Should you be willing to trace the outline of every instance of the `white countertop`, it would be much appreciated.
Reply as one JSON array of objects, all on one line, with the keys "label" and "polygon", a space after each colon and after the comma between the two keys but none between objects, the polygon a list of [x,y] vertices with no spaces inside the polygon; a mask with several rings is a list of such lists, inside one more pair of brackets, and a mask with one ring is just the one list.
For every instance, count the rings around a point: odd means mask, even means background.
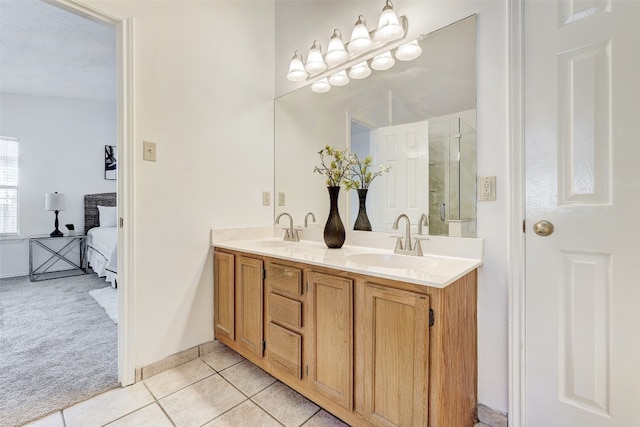
[{"label": "white countertop", "polygon": [[406,255],[397,255],[391,250],[345,244],[341,249],[330,249],[322,242],[302,240],[298,242],[286,242],[280,237],[260,237],[241,240],[212,241],[212,246],[286,260],[293,261],[345,271],[439,288],[443,288],[480,266],[483,260],[477,258],[467,258],[428,254],[421,257]]}]

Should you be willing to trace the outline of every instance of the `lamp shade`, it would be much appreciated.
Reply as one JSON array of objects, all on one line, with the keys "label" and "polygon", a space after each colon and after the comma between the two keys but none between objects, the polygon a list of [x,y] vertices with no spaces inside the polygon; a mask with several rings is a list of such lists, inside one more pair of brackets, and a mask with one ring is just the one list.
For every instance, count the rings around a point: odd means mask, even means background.
[{"label": "lamp shade", "polygon": [[414,40],[401,46],[397,48],[395,55],[398,60],[403,61],[410,61],[416,59],[422,53],[422,49],[419,44],[417,40]]},{"label": "lamp shade", "polygon": [[366,26],[366,21],[364,17],[360,15],[356,23],[352,33],[351,39],[347,47],[350,54],[354,55],[358,55],[369,51],[373,43],[370,37],[369,31]]},{"label": "lamp shade", "polygon": [[352,67],[349,72],[349,77],[357,80],[359,79],[363,79],[367,77],[371,74],[371,70],[368,65],[366,61],[357,64]]},{"label": "lamp shade", "polygon": [[342,70],[332,75],[328,78],[328,82],[333,86],[338,86],[336,87],[348,85],[349,81],[349,77],[347,75],[346,70]]},{"label": "lamp shade", "polygon": [[331,90],[331,86],[328,81],[327,78],[323,78],[313,83],[311,87],[312,91],[316,92],[317,93],[325,93]]},{"label": "lamp shade", "polygon": [[392,41],[402,36],[404,31],[394,10],[391,1],[387,0],[386,4],[381,14],[378,27],[374,35],[374,40],[378,42],[387,42]]},{"label": "lamp shade", "polygon": [[65,211],[65,195],[57,192],[52,193],[45,193],[45,210],[50,211]]},{"label": "lamp shade", "polygon": [[388,51],[374,57],[371,63],[371,68],[375,70],[381,71],[389,69],[395,65],[395,61],[389,51]]},{"label": "lamp shade", "polygon": [[321,52],[321,48],[320,43],[316,40],[311,47],[307,57],[307,61],[305,66],[305,70],[310,74],[316,74],[323,71],[328,67],[324,61],[323,56]]},{"label": "lamp shade", "polygon": [[303,81],[307,78],[308,74],[305,70],[303,62],[302,57],[297,51],[292,58],[290,63],[289,70],[287,75],[287,79],[294,82],[298,82]]},{"label": "lamp shade", "polygon": [[346,61],[349,56],[345,48],[340,31],[336,28],[330,40],[325,56],[325,60],[328,66],[333,66],[338,65]]}]

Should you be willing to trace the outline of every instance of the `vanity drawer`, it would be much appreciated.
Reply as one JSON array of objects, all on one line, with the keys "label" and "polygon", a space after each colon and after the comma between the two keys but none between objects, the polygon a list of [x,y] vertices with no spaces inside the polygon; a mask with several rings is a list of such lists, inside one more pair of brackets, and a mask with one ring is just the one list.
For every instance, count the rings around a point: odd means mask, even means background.
[{"label": "vanity drawer", "polygon": [[269,321],[268,329],[267,348],[268,359],[272,367],[285,372],[298,379],[301,379],[301,335],[288,330]]},{"label": "vanity drawer", "polygon": [[274,289],[298,295],[302,295],[302,273],[300,269],[283,265],[273,264],[269,264],[268,274],[267,278],[270,286]]},{"label": "vanity drawer", "polygon": [[290,326],[298,329],[302,327],[302,303],[273,293],[270,293],[268,297],[269,315],[272,321]]}]

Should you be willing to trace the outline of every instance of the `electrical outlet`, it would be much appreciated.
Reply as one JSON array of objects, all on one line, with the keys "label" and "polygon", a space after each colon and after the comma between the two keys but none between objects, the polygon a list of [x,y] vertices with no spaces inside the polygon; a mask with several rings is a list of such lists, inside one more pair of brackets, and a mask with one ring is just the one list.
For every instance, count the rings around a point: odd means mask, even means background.
[{"label": "electrical outlet", "polygon": [[279,192],[278,195],[278,206],[285,206],[285,193],[283,192]]},{"label": "electrical outlet", "polygon": [[262,205],[265,206],[270,206],[270,192],[266,191],[265,191],[263,192],[262,193]]},{"label": "electrical outlet", "polygon": [[143,160],[147,161],[151,161],[155,162],[156,160],[156,143],[154,142],[143,141]]},{"label": "electrical outlet", "polygon": [[487,177],[478,177],[478,181],[477,185],[478,189],[478,201],[496,201],[496,176],[489,176]]}]

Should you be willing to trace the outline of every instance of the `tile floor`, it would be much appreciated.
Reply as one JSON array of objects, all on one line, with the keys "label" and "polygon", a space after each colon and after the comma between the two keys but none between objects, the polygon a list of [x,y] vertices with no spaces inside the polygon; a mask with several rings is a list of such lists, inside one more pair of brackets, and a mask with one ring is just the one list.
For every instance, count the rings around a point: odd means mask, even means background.
[{"label": "tile floor", "polygon": [[265,427],[276,426],[335,427],[347,425],[220,343],[216,350],[188,363],[156,375],[128,387],[112,390],[31,423],[28,427],[52,427],[133,426],[137,427],[150,426],[156,427],[187,426],[222,427],[257,426]]}]

